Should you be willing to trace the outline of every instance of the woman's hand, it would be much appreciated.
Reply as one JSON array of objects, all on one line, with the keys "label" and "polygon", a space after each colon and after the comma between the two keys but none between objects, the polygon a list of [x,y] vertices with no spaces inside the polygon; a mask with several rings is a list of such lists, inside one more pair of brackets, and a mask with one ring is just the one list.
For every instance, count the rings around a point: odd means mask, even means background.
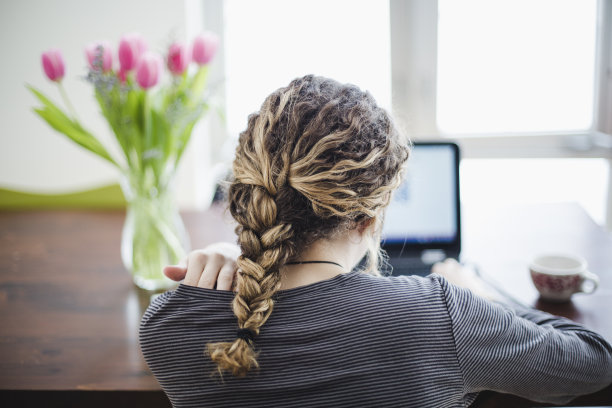
[{"label": "woman's hand", "polygon": [[438,262],[432,266],[432,272],[443,277],[453,285],[469,289],[475,294],[490,300],[497,301],[502,300],[498,294],[490,289],[486,283],[477,275],[474,269],[462,265],[455,260],[449,258],[442,262]]},{"label": "woman's hand", "polygon": [[191,251],[187,256],[179,265],[166,266],[163,271],[166,276],[175,281],[180,281],[184,279],[183,284],[198,287],[221,290],[232,290],[237,269],[236,261],[241,252],[238,246],[232,243],[220,242],[208,246],[203,249]]}]

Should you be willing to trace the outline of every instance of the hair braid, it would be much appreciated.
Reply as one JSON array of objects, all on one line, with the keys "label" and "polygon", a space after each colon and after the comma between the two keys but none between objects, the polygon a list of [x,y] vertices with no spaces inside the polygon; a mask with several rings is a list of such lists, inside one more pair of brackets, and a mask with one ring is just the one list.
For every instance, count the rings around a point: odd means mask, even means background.
[{"label": "hair braid", "polygon": [[[247,129],[241,133],[233,166],[234,179],[229,188],[229,210],[238,224],[236,231],[242,253],[237,262],[239,268],[237,290],[232,306],[240,330],[248,330],[256,337],[272,312],[274,305],[273,295],[280,289],[280,266],[300,255],[299,251],[318,239],[331,237],[367,221],[379,222],[380,210],[388,204],[392,192],[400,183],[402,166],[408,157],[409,145],[395,129],[388,114],[378,106],[369,94],[352,85],[342,85],[332,80],[309,75],[292,81],[289,85],[274,92],[265,101],[259,111],[249,117]],[[237,339],[231,342],[209,343],[208,351],[219,372],[228,371],[237,376],[243,376],[258,366],[257,354],[251,341],[237,334]],[[368,260],[368,270],[374,272],[378,258],[379,240],[373,236]]]},{"label": "hair braid", "polygon": [[[287,101],[287,96],[280,95],[277,101],[269,100],[262,108],[262,114],[252,120],[252,130],[249,134],[249,139],[240,144],[233,169],[235,180],[230,187],[230,211],[239,224],[236,230],[242,253],[237,262],[239,270],[237,287],[238,291],[232,304],[240,329],[247,329],[257,336],[261,327],[271,314],[274,304],[272,297],[280,286],[280,276],[279,269],[294,253],[293,247],[287,244],[293,234],[291,224],[279,223],[277,217],[278,213],[275,198],[279,190],[286,183],[289,155],[284,153],[281,160],[270,157],[266,143],[267,132],[277,123]],[[243,376],[252,369],[258,367],[257,354],[249,341],[239,338],[231,342],[212,343],[208,345],[208,351],[213,361],[217,363],[219,372],[229,371],[236,376]]]}]

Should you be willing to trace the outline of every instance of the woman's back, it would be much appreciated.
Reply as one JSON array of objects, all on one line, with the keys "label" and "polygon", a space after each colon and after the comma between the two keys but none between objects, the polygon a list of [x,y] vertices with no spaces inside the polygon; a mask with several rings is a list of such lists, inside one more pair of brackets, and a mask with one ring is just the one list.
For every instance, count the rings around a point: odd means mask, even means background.
[{"label": "woman's back", "polygon": [[[517,312],[486,301],[435,276],[424,278],[386,278],[351,272],[365,259],[365,270],[376,276],[383,213],[400,181],[410,146],[394,126],[391,117],[366,93],[351,85],[308,75],[272,93],[252,116],[239,138],[228,195],[229,209],[237,224],[236,230],[239,246],[235,292],[184,286],[157,299],[144,315],[141,331],[141,346],[149,366],[176,407],[231,406],[317,407],[321,406],[354,407],[466,407],[480,390],[495,390],[553,402],[565,402],[575,395],[597,390],[612,381],[612,348],[598,335],[568,321],[533,312]],[[207,281],[195,256],[188,269],[186,282],[198,287]]]},{"label": "woman's back", "polygon": [[[522,319],[507,308],[483,300],[435,275],[427,278],[409,277],[383,278],[352,272],[310,285],[277,292],[274,311],[257,337],[255,349],[260,367],[241,379],[227,373],[220,379],[215,365],[204,352],[206,344],[235,337],[235,318],[230,306],[235,293],[181,285],[176,291],[166,293],[155,300],[144,316],[141,328],[141,346],[146,360],[175,407],[229,406],[268,407],[368,406],[467,407],[481,390],[490,389],[518,394],[533,399],[544,396],[547,401],[565,402],[573,395],[597,389],[607,374],[598,371],[612,351],[599,336],[567,321],[537,312],[518,312],[532,320]],[[557,354],[561,346],[569,353],[561,359]]]}]

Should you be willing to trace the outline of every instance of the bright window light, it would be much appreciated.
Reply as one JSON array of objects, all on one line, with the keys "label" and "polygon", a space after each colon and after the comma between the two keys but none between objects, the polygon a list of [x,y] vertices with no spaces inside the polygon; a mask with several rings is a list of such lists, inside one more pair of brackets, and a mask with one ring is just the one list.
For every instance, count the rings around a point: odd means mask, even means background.
[{"label": "bright window light", "polygon": [[506,134],[587,130],[592,127],[593,109],[596,37],[596,0],[439,0],[438,50],[437,119],[441,132],[448,134]]},{"label": "bright window light", "polygon": [[513,205],[564,202],[577,202],[587,211],[593,220],[602,225],[605,225],[609,167],[607,159],[597,158],[575,158],[561,159],[463,159],[461,165],[461,199],[466,208],[483,210]]},{"label": "bright window light", "polygon": [[382,107],[390,110],[391,92],[389,1],[371,0],[354,1],[350,0],[312,0],[299,2],[282,0],[225,0],[224,5],[225,20],[224,47],[226,54],[226,80],[227,118],[229,131],[235,136],[246,127],[248,115],[258,110],[266,96],[279,87],[286,86],[293,79],[310,73],[333,78],[343,83],[350,82],[371,93]]}]

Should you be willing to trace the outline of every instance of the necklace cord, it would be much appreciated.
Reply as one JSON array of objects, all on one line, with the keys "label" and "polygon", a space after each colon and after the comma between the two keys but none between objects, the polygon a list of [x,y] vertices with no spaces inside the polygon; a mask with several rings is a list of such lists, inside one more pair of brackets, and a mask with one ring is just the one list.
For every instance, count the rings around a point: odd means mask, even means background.
[{"label": "necklace cord", "polygon": [[335,262],[329,261],[296,261],[294,262],[289,262],[285,263],[285,265],[289,265],[308,264],[330,264],[335,265],[341,268],[343,268],[343,266]]}]

